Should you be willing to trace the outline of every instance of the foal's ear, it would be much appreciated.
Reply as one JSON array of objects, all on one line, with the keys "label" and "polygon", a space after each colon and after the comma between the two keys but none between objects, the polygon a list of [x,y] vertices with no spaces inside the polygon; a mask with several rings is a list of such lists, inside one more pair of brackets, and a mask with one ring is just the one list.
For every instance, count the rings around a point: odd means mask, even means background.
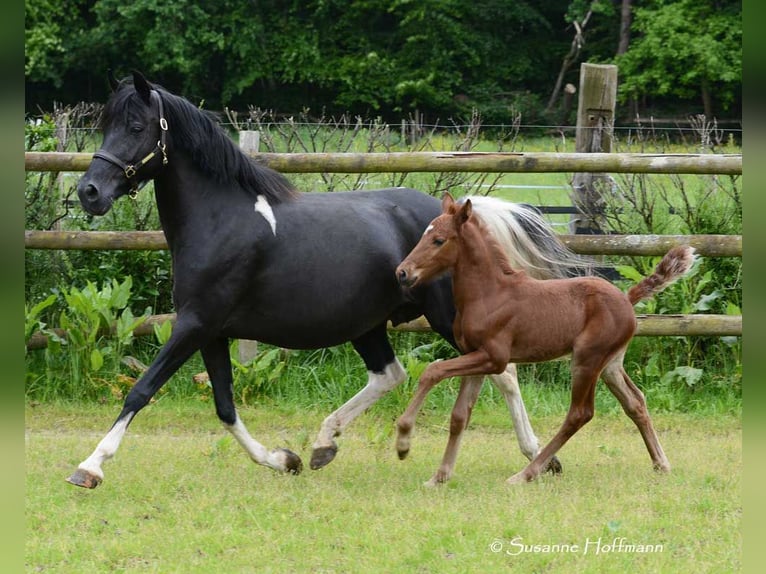
[{"label": "foal's ear", "polygon": [[137,92],[142,99],[146,104],[150,104],[151,86],[141,73],[136,70],[132,71],[133,76],[134,86]]},{"label": "foal's ear", "polygon": [[459,210],[455,215],[458,226],[460,226],[466,222],[471,217],[472,213],[472,203],[470,199],[466,199],[465,201]]},{"label": "foal's ear", "polygon": [[449,192],[445,192],[442,198],[441,206],[442,208],[442,213],[446,213],[454,206],[455,202],[453,198]]}]

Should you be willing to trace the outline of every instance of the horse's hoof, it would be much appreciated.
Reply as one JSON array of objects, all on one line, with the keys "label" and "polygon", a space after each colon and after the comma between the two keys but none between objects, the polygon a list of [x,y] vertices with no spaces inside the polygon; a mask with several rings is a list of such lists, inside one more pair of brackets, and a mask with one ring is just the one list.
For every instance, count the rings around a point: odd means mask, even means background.
[{"label": "horse's hoof", "polygon": [[309,467],[313,470],[317,470],[322,468],[331,462],[336,456],[338,449],[337,445],[334,442],[331,446],[325,447],[321,447],[313,449]]},{"label": "horse's hoof", "polygon": [[92,473],[80,468],[79,468],[70,476],[65,480],[71,484],[85,488],[94,489],[102,482],[102,478]]},{"label": "horse's hoof", "polygon": [[561,474],[563,472],[563,468],[561,463],[558,458],[554,455],[551,460],[548,464],[545,471],[555,475]]},{"label": "horse's hoof", "polygon": [[275,450],[280,453],[284,457],[283,464],[285,472],[296,475],[300,474],[303,469],[303,464],[301,458],[296,454],[288,449],[280,448]]},{"label": "horse's hoof", "polygon": [[397,453],[399,460],[405,460],[409,453],[409,448],[407,448],[401,450],[397,449]]}]

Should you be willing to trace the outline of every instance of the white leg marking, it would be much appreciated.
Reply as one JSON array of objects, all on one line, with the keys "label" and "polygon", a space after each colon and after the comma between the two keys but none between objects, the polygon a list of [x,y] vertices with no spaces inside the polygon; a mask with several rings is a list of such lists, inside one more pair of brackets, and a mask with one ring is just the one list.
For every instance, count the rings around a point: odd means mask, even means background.
[{"label": "white leg marking", "polygon": [[269,224],[272,230],[272,232],[276,237],[276,220],[272,209],[266,198],[262,195],[258,195],[257,199],[254,206],[255,212],[261,214]]},{"label": "white leg marking", "polygon": [[368,371],[368,381],[365,387],[347,402],[326,418],[323,422],[313,448],[331,447],[333,443],[333,438],[340,435],[344,428],[384,395],[408,378],[406,372],[399,361],[396,359],[386,367],[382,373],[376,373]]},{"label": "white leg marking", "polygon": [[521,452],[531,461],[539,451],[539,442],[532,429],[519,388],[515,364],[509,364],[504,373],[497,375],[491,375],[491,379],[503,395],[508,406]]},{"label": "white leg marking", "polygon": [[285,453],[278,449],[270,453],[266,447],[254,439],[250,434],[238,415],[234,425],[224,425],[232,434],[254,462],[281,471],[287,471]]},{"label": "white leg marking", "polygon": [[104,475],[101,467],[104,462],[112,458],[116,452],[119,446],[128,426],[134,415],[132,412],[127,414],[124,418],[116,422],[104,438],[100,441],[95,450],[89,457],[77,467],[98,477],[103,480]]}]

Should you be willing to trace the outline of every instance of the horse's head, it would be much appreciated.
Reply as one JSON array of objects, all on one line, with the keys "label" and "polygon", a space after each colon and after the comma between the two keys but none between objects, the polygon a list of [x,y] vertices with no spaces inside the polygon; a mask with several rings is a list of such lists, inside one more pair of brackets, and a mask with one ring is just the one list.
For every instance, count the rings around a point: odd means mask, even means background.
[{"label": "horse's head", "polygon": [[133,71],[133,83],[126,82],[118,83],[109,77],[114,91],[105,109],[103,121],[103,144],[96,153],[88,169],[78,183],[77,190],[83,208],[90,214],[103,215],[110,209],[113,202],[122,195],[133,194],[147,182],[156,176],[167,161],[166,146],[167,121],[164,116],[162,98],[159,92],[152,87],[140,73]]},{"label": "horse's head", "polygon": [[403,287],[413,287],[417,284],[427,282],[452,269],[456,263],[458,255],[458,240],[462,226],[472,215],[472,205],[470,199],[460,204],[456,203],[449,193],[445,193],[442,202],[442,214],[433,220],[427,228],[418,243],[396,269],[396,278]]}]

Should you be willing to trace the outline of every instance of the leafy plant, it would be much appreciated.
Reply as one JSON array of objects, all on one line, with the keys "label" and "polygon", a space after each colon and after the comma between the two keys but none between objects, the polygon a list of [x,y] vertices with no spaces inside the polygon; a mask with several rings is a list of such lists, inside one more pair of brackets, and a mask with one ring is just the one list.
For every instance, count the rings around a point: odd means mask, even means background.
[{"label": "leafy plant", "polygon": [[[128,276],[122,283],[114,279],[104,283],[101,289],[89,281],[83,289],[73,287],[61,293],[67,307],[58,315],[59,326],[66,332],[64,337],[48,331],[49,341],[45,356],[49,375],[53,375],[52,371],[65,370],[68,383],[65,393],[79,396],[93,396],[105,388],[114,390],[109,377],[117,376],[124,351],[133,341],[133,332],[149,315],[135,317],[128,305],[133,280]],[[27,330],[34,327],[34,315],[55,302],[57,296],[53,295],[27,312]],[[54,378],[62,378],[57,372]]]}]

